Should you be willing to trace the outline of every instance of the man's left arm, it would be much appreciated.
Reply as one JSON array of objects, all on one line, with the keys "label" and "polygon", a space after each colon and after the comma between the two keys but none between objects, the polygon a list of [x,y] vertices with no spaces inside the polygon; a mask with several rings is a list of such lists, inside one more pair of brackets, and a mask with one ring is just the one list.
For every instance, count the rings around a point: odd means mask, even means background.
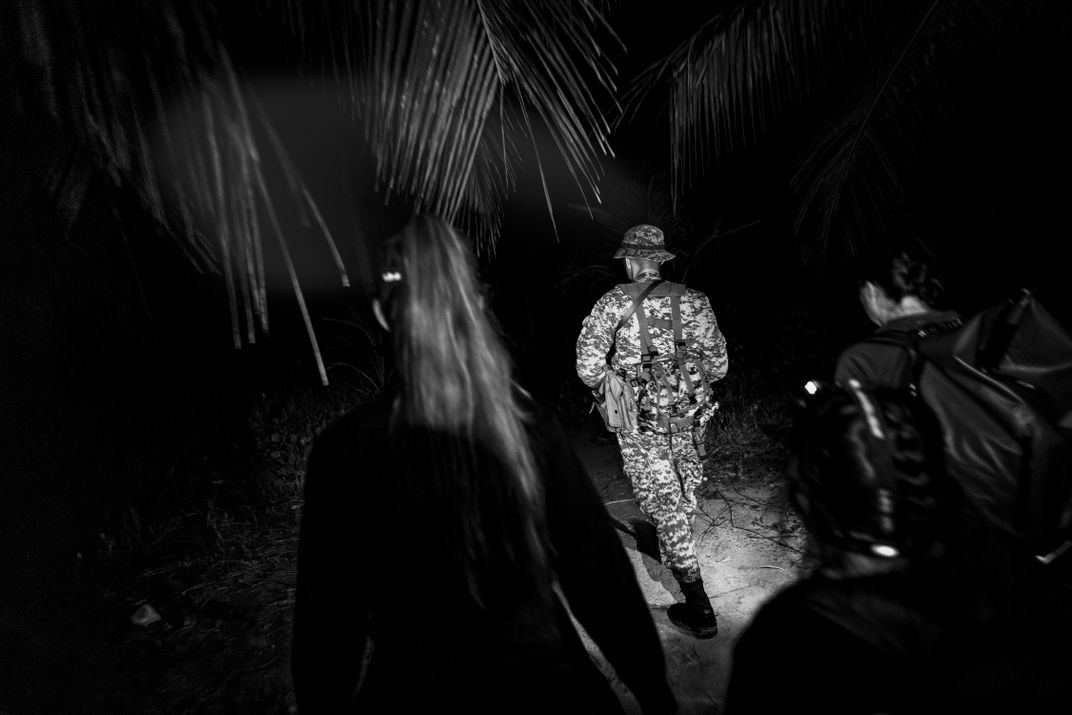
[{"label": "man's left arm", "polygon": [[698,332],[697,341],[702,354],[703,365],[706,376],[711,383],[721,379],[727,374],[729,362],[725,338],[719,329],[715,315],[708,297],[701,293],[698,302],[698,309],[696,317]]}]

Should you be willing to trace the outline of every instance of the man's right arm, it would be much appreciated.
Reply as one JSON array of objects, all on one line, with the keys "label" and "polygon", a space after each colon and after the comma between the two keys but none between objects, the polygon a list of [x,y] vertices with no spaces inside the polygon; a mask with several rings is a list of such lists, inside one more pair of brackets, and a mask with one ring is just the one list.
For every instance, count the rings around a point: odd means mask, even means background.
[{"label": "man's right arm", "polygon": [[850,379],[855,379],[861,382],[871,383],[871,378],[870,372],[867,367],[867,363],[860,351],[853,346],[849,346],[838,358],[834,373],[834,382],[840,386],[845,387]]},{"label": "man's right arm", "polygon": [[616,309],[618,301],[614,300],[614,290],[599,299],[588,316],[584,320],[576,345],[576,370],[579,377],[588,387],[596,388],[603,376],[607,362],[607,355],[614,341],[614,331],[620,316]]}]

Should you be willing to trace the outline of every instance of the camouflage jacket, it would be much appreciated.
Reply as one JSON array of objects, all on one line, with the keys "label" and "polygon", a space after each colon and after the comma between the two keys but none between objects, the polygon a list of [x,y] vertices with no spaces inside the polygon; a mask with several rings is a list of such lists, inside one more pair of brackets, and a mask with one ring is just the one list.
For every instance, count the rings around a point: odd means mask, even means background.
[{"label": "camouflage jacket", "polygon": [[[598,385],[607,365],[607,356],[616,339],[616,349],[611,361],[611,368],[623,374],[635,376],[639,370],[642,349],[637,315],[632,315],[615,336],[613,332],[620,319],[631,305],[633,299],[619,285],[601,296],[584,322],[576,346],[576,369],[579,377],[588,386],[594,388]],[[690,351],[698,352],[708,381],[713,382],[724,377],[728,369],[728,358],[725,339],[720,331],[708,297],[700,291],[687,288],[680,300],[683,336],[690,344]],[[649,318],[671,320],[670,297],[651,295],[644,300],[644,311]],[[660,355],[674,355],[673,332],[652,326],[651,333],[653,345]]]}]

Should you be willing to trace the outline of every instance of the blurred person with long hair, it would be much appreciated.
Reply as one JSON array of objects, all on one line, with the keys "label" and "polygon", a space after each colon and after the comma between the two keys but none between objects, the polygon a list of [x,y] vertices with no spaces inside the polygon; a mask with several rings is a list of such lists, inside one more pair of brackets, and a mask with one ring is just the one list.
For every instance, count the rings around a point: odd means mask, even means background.
[{"label": "blurred person with long hair", "polygon": [[299,550],[292,665],[295,694],[300,713],[378,712],[621,713],[620,700],[588,654],[569,616],[571,610],[647,713],[675,712],[677,705],[667,684],[662,647],[632,566],[594,488],[553,414],[536,404],[515,382],[512,363],[483,297],[472,250],[464,237],[442,221],[418,218],[386,243],[374,312],[391,336],[397,379],[377,401],[338,420],[316,439],[307,468]]},{"label": "blurred person with long hair", "polygon": [[810,536],[811,571],[764,603],[735,645],[725,711],[730,715],[797,711],[831,713],[1067,713],[1069,698],[1067,645],[1072,627],[1064,599],[1040,580],[1024,578],[1013,591],[1001,592],[986,586],[990,572],[961,557],[963,504],[959,486],[945,471],[940,425],[924,403],[906,390],[866,387],[852,378],[845,387],[822,385],[807,398],[789,436],[788,495]]}]

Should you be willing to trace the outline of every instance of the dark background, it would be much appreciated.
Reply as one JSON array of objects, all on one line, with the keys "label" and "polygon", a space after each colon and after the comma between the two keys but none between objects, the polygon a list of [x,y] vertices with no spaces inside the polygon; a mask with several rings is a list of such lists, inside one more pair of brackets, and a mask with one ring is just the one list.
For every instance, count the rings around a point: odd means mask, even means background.
[{"label": "dark background", "polygon": [[[239,462],[251,448],[247,411],[264,393],[317,384],[315,365],[294,302],[275,255],[268,335],[237,352],[232,346],[224,289],[218,276],[197,271],[133,200],[102,177],[90,184],[83,211],[67,233],[54,218],[55,208],[42,191],[0,205],[0,464],[3,468],[1,588],[49,589],[78,571],[77,553],[96,549],[95,535],[130,504],[182,499],[184,464]],[[1029,286],[1058,318],[1072,325],[1072,293],[1067,289],[1070,123],[1065,107],[1070,63],[1066,10],[1055,10],[1024,27],[1011,28],[1002,55],[963,77],[964,107],[927,150],[910,188],[907,220],[930,240],[953,307],[969,314]],[[838,350],[871,330],[857,304],[853,257],[836,246],[821,264],[805,264],[793,226],[794,199],[788,187],[795,159],[817,126],[836,112],[837,83],[779,118],[766,136],[727,155],[683,196],[684,241],[713,229],[751,226],[707,246],[689,274],[689,284],[708,293],[730,345],[731,371],[760,371],[773,354],[800,357],[791,378],[828,377]],[[340,243],[354,286],[341,288],[324,245],[309,229],[294,226],[291,241],[327,363],[361,364],[369,349],[355,323],[368,325],[367,286],[378,241],[404,224],[410,213],[404,199],[387,204],[373,191],[369,159],[341,109],[286,68],[280,56],[254,33],[235,45],[235,56],[249,75]],[[480,260],[494,305],[517,357],[523,381],[545,400],[575,399],[584,392],[573,372],[573,347],[582,319],[598,296],[621,278],[619,265],[608,258],[620,236],[571,207],[581,199],[552,160],[546,163],[556,224],[549,218],[535,164],[529,161],[505,210],[502,237]],[[703,16],[697,3],[625,3],[610,18],[629,52],[616,55],[622,83],[687,36]],[[644,183],[667,169],[669,144],[665,114],[654,104],[618,132],[608,174]],[[28,134],[24,127],[4,126],[9,159],[3,178],[11,187],[21,180],[14,147]],[[666,278],[678,279],[685,263],[680,258],[666,265]],[[347,367],[329,369],[332,380],[347,380]]]}]

